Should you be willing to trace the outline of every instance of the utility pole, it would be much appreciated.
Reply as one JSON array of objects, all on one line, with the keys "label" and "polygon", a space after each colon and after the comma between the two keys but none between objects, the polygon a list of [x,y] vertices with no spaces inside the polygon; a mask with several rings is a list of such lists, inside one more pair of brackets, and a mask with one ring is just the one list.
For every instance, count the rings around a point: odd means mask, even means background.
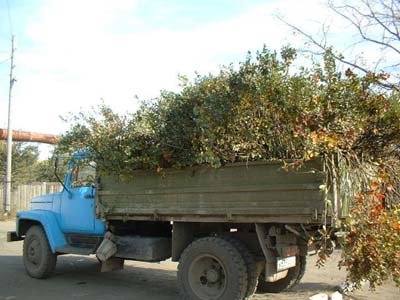
[{"label": "utility pole", "polygon": [[4,195],[4,204],[3,202],[4,213],[7,214],[11,212],[11,191],[12,169],[12,138],[11,113],[12,89],[16,80],[13,75],[14,63],[14,53],[15,49],[14,46],[14,37],[12,34],[11,41],[11,58],[9,82],[9,89],[8,118],[7,141],[7,158],[6,173]]}]

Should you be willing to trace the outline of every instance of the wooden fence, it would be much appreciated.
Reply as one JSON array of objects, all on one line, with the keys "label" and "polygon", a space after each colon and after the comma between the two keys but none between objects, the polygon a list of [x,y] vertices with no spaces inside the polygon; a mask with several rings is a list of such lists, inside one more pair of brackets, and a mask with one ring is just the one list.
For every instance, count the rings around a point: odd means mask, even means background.
[{"label": "wooden fence", "polygon": [[[21,210],[30,210],[30,202],[32,198],[40,195],[58,192],[62,190],[62,187],[60,183],[48,182],[44,182],[42,183],[34,183],[26,185],[22,185],[14,186],[12,190],[11,197],[11,211],[14,212]],[[1,210],[4,200],[4,190],[2,186],[0,188],[0,198]]]}]

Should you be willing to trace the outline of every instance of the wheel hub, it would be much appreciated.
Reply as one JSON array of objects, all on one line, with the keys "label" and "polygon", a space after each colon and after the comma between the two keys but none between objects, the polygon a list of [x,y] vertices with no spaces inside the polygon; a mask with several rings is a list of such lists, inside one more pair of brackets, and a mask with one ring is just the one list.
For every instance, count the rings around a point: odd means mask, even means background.
[{"label": "wheel hub", "polygon": [[210,269],[206,271],[206,276],[207,282],[214,283],[218,282],[219,281],[221,277],[219,272],[217,270],[213,269]]},{"label": "wheel hub", "polygon": [[33,240],[30,244],[28,248],[28,257],[29,261],[36,265],[37,264],[39,263],[40,255],[40,245],[39,241],[35,240]]},{"label": "wheel hub", "polygon": [[218,299],[225,293],[226,289],[227,282],[226,276],[226,272],[224,267],[220,260],[214,256],[205,254],[199,257],[193,261],[189,270],[189,283],[193,292],[198,298],[206,300],[213,299]]}]

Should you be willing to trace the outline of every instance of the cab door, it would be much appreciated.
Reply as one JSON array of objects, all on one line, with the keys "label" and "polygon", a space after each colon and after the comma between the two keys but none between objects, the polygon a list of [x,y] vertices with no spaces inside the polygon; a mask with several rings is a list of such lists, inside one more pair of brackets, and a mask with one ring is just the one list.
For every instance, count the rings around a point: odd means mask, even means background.
[{"label": "cab door", "polygon": [[90,234],[96,232],[95,199],[95,190],[94,185],[95,171],[95,166],[83,160],[71,164],[69,170],[64,190],[61,195],[61,204],[60,211],[61,227],[64,233],[85,233]]}]

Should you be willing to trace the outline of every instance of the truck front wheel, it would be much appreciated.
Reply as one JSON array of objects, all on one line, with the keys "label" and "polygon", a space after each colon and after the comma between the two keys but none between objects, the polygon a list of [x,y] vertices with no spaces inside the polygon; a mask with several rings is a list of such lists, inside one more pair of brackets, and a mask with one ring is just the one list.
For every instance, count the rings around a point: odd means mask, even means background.
[{"label": "truck front wheel", "polygon": [[36,225],[29,228],[27,232],[24,240],[23,249],[23,260],[25,268],[29,276],[40,279],[50,276],[53,271],[56,264],[57,258],[56,254],[52,253],[46,235],[43,230],[41,226]]},{"label": "truck front wheel", "polygon": [[247,268],[243,258],[235,246],[225,239],[217,237],[205,237],[197,240],[191,243],[183,252],[180,259],[178,269],[178,282],[183,298],[190,300],[207,300],[211,299],[218,300],[242,300],[247,290],[247,285],[248,279]]}]

